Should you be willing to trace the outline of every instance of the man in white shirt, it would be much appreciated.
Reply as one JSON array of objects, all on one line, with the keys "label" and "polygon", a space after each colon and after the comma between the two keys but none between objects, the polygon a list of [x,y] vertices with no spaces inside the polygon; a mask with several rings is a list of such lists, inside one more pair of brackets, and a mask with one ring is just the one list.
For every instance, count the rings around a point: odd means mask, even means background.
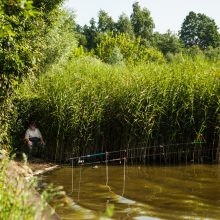
[{"label": "man in white shirt", "polygon": [[[25,136],[25,140],[27,143],[29,148],[29,152],[32,153],[33,149],[33,148],[37,148],[33,150],[39,152],[39,150],[42,150],[43,146],[44,148],[45,143],[43,139],[42,135],[40,131],[36,126],[35,122],[31,122],[33,123],[30,123],[29,127],[26,131]],[[39,149],[40,148],[42,149]]]}]

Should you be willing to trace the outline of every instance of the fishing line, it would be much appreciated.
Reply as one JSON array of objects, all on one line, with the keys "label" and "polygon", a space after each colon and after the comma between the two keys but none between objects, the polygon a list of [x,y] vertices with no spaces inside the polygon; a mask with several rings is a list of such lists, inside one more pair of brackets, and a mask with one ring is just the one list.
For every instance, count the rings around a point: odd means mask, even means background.
[{"label": "fishing line", "polygon": [[80,192],[81,186],[82,172],[82,166],[80,166],[80,170],[79,181],[78,194],[78,202],[80,199]]},{"label": "fishing line", "polygon": [[111,191],[111,187],[109,185],[109,172],[108,161],[109,163],[108,158],[108,152],[106,152],[106,185],[108,188],[110,193]]},{"label": "fishing line", "polygon": [[72,184],[71,182],[72,189],[71,194],[73,194],[73,187],[74,189],[73,184],[73,178],[74,180],[73,174],[74,176],[73,171],[74,173],[73,168],[73,163],[74,161],[72,159],[72,168],[71,166],[72,172],[71,170],[72,176]]},{"label": "fishing line", "polygon": [[[78,196],[78,202],[80,198],[81,183],[82,179],[82,167],[88,165],[105,163],[106,169],[106,185],[109,189],[110,192],[112,190],[111,189],[109,185],[109,162],[124,161],[123,174],[123,183],[122,196],[123,196],[125,192],[126,176],[126,166],[127,160],[140,159],[141,155],[139,151],[137,150],[145,150],[144,155],[143,153],[144,158],[154,157],[163,155],[166,162],[168,158],[168,155],[177,154],[180,156],[181,154],[185,153],[187,158],[190,152],[194,153],[193,154],[192,162],[194,163],[195,161],[195,153],[197,152],[198,153],[202,151],[200,150],[193,149],[179,150],[181,151],[166,152],[165,147],[176,146],[184,145],[188,145],[205,144],[205,142],[192,142],[188,143],[184,143],[167,145],[162,145],[158,146],[160,150],[160,153],[149,154],[149,152],[146,156],[146,150],[152,149],[152,148],[156,149],[156,146],[152,147],[144,147],[134,148],[109,152],[92,154],[88,155],[70,158],[71,162],[72,173],[70,174],[72,175],[71,180],[71,194],[73,193],[74,189],[74,160],[78,159],[78,165],[80,165],[79,177]],[[86,162],[81,158],[89,158],[102,156],[105,155],[105,160],[102,160],[91,162],[84,163]],[[122,157],[121,152],[125,152],[126,155],[123,157],[112,159],[108,158],[111,154],[120,153],[120,157],[121,155]]]},{"label": "fishing line", "polygon": [[126,178],[126,157],[124,158],[124,162],[123,173],[124,171],[123,176],[123,184],[122,197],[124,197],[125,190]]},{"label": "fishing line", "polygon": [[109,179],[109,175],[108,164],[108,152],[106,152],[106,162],[105,160],[106,164],[106,186],[108,186]]}]

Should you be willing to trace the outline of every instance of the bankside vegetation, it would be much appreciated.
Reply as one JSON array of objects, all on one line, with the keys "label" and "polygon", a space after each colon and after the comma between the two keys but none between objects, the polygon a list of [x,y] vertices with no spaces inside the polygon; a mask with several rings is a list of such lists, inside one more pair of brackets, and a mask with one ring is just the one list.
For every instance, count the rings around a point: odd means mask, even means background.
[{"label": "bankside vegetation", "polygon": [[73,152],[80,151],[97,151],[103,149],[108,151],[130,147],[134,147],[141,142],[147,146],[158,144],[180,143],[194,141],[207,141],[211,143],[218,128],[219,98],[219,80],[220,74],[219,63],[212,63],[199,56],[196,61],[186,57],[180,61],[171,63],[153,63],[132,67],[107,65],[93,58],[88,57],[75,60],[74,57],[64,64],[56,66],[38,79],[28,78],[17,91],[15,100],[17,107],[18,120],[16,121],[17,129],[14,133],[18,134],[25,129],[24,125],[32,118],[37,118],[48,140],[49,156],[55,159],[62,160],[65,155],[69,156]]},{"label": "bankside vegetation", "polygon": [[[67,49],[70,45],[74,44],[75,39],[71,38],[73,35],[71,31],[72,23],[72,19],[64,12],[59,9],[59,5],[62,1],[44,1],[14,0],[10,1],[6,0],[1,0],[0,3],[0,219],[6,220],[11,219],[43,219],[42,212],[46,206],[46,199],[48,195],[46,191],[41,193],[41,198],[35,197],[35,191],[34,190],[37,186],[37,180],[31,180],[27,181],[24,177],[25,171],[21,174],[21,167],[17,167],[7,156],[3,156],[5,149],[10,153],[12,149],[11,143],[11,137],[9,131],[14,129],[9,125],[14,118],[14,105],[10,99],[15,89],[27,75],[38,75],[42,69],[46,69],[47,65],[55,61],[62,53],[63,48]],[[65,33],[61,38],[62,33],[62,28],[70,29],[69,34]],[[64,44],[60,43],[58,48],[55,43],[66,37]],[[55,32],[56,36],[52,33]]]},{"label": "bankside vegetation", "polygon": [[[1,23],[5,27],[1,33],[1,75],[2,79],[1,90],[1,143],[6,145],[11,144],[14,149],[23,149],[22,133],[30,120],[37,120],[47,140],[48,157],[57,160],[62,160],[69,154],[75,152],[82,152],[85,148],[94,151],[129,147],[141,142],[146,145],[198,141],[204,141],[209,143],[218,142],[219,122],[219,60],[220,56],[218,27],[213,20],[205,15],[192,12],[187,16],[178,36],[170,31],[162,34],[154,32],[154,22],[149,10],[141,7],[138,3],[133,3],[133,11],[130,17],[122,14],[116,22],[103,9],[98,13],[98,21],[92,18],[89,25],[81,26],[75,24],[73,13],[64,11],[59,7],[62,1],[44,1],[40,4],[36,1],[2,2],[1,11]],[[196,31],[191,30],[196,26]]]},{"label": "bankside vegetation", "polygon": [[32,196],[33,191],[32,190],[35,184],[34,182],[28,183],[25,181],[23,177],[18,175],[15,170],[12,170],[16,168],[14,167],[10,167],[10,162],[6,159],[2,161],[0,161],[0,219],[6,220],[7,219],[33,219],[37,208],[41,209],[40,208],[33,205],[34,201],[30,201],[30,198],[33,198],[33,194]]}]

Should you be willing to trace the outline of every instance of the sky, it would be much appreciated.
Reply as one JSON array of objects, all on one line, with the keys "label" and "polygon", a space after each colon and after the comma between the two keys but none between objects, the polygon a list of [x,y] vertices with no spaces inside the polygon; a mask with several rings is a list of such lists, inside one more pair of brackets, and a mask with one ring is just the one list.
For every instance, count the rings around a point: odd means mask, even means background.
[{"label": "sky", "polygon": [[[220,28],[220,0],[139,0],[140,5],[149,9],[154,20],[156,26],[155,31],[158,31],[162,33],[166,32],[169,29],[177,34],[180,29],[184,19],[189,12],[193,11],[197,13],[203,13],[212,18],[216,21],[216,23]],[[98,10],[102,9],[106,11],[116,20],[122,12],[130,16],[132,9],[132,5],[136,0],[66,0],[65,7],[69,8],[74,10],[76,14],[76,19],[77,23],[81,25],[88,24],[90,19],[93,17],[97,19]]]}]

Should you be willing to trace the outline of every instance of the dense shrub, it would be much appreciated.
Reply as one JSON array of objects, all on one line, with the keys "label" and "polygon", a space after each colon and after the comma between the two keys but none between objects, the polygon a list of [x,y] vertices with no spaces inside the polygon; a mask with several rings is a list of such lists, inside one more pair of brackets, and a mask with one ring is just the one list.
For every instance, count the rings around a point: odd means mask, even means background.
[{"label": "dense shrub", "polygon": [[155,62],[165,62],[165,60],[162,53],[156,49],[152,48],[148,48],[141,44],[141,39],[139,38],[136,39],[132,38],[127,34],[119,34],[115,36],[113,34],[109,33],[107,34],[103,34],[99,36],[99,44],[97,45],[96,52],[97,56],[103,61],[107,63],[112,63],[111,61],[116,48],[120,53],[124,60],[126,64],[130,64],[128,65],[134,64],[136,65],[142,63],[146,63],[154,61]]}]

